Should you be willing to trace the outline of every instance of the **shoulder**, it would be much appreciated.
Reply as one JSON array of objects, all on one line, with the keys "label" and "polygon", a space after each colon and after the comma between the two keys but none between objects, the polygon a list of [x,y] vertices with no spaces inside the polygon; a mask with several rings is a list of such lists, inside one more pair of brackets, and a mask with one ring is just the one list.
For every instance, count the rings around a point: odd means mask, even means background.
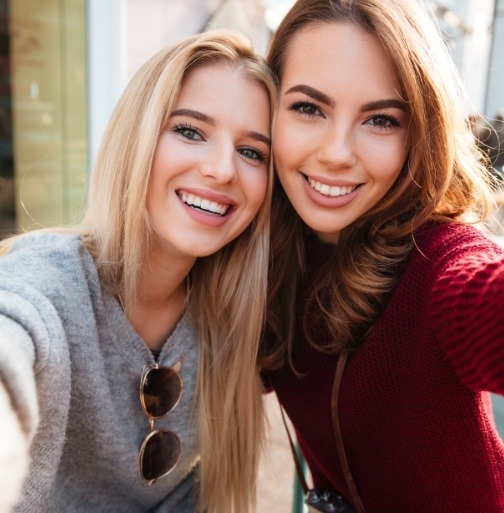
[{"label": "shoulder", "polygon": [[[66,338],[65,329],[75,330],[79,324],[84,324],[89,316],[90,302],[100,297],[101,290],[97,270],[92,257],[82,242],[79,234],[41,231],[23,235],[14,240],[7,254],[0,256],[0,316],[1,322],[0,331],[4,330],[8,320],[17,325],[29,340],[28,344],[34,343],[37,348],[36,354],[38,369],[43,368],[50,359],[53,351],[64,346]],[[18,333],[15,342],[23,336]]]},{"label": "shoulder", "polygon": [[88,258],[92,258],[84,245],[79,234],[75,233],[65,233],[55,232],[39,231],[25,234],[15,239],[7,253],[1,257],[0,262],[4,265],[8,265],[14,262],[19,266],[28,265],[34,262],[41,264],[43,261],[47,266],[52,264],[60,268],[65,268],[71,265],[74,261]]},{"label": "shoulder", "polygon": [[15,239],[8,252],[0,257],[0,284],[2,289],[9,288],[13,290],[26,290],[32,288],[48,294],[52,290],[54,294],[63,293],[64,290],[73,289],[84,282],[97,281],[97,273],[93,258],[83,243],[79,234],[41,231],[27,233]]},{"label": "shoulder", "polygon": [[481,229],[476,225],[456,223],[439,223],[432,222],[423,224],[415,233],[415,239],[419,246],[427,250],[432,249],[440,250],[439,245],[443,249],[457,245],[463,247],[473,246],[491,249],[495,249],[499,252],[503,251],[492,237]]},{"label": "shoulder", "polygon": [[8,254],[15,253],[20,254],[52,252],[63,252],[67,253],[73,251],[82,244],[79,234],[75,233],[54,232],[46,231],[33,231],[19,236],[15,238]]},{"label": "shoulder", "polygon": [[[414,246],[409,259],[406,263],[401,281],[402,287],[413,287],[415,294],[434,301],[436,297],[441,297],[445,294],[458,294],[473,288],[477,289],[486,288],[488,283],[493,281],[497,284],[502,278],[504,267],[504,248],[489,236],[475,226],[452,223],[427,223],[416,231],[414,235]],[[440,294],[441,289],[444,293]]]},{"label": "shoulder", "polygon": [[431,265],[436,265],[444,267],[457,263],[457,265],[471,265],[480,262],[502,261],[504,257],[504,247],[491,237],[476,226],[456,223],[427,223],[414,233],[415,246],[413,252],[413,258],[428,260]]},{"label": "shoulder", "polygon": [[[460,318],[457,322],[458,327],[469,317],[468,312],[477,310],[476,305],[481,309],[497,309],[504,311],[501,307],[504,300],[504,248],[489,236],[473,225],[451,224],[432,224],[424,227],[418,234],[418,245],[414,250],[416,254],[411,259],[408,270],[409,275],[422,278],[415,281],[425,290],[429,290],[429,297],[436,315],[447,318],[446,309],[456,310],[458,304]],[[478,315],[483,316],[481,310]]]}]

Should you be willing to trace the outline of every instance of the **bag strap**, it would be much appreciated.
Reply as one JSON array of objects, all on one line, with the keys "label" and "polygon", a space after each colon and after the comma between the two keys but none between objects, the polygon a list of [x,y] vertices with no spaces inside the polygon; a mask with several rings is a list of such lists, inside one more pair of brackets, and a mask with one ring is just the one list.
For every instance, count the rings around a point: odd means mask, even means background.
[{"label": "bag strap", "polygon": [[335,434],[336,444],[339,459],[352,501],[358,513],[366,513],[365,509],[352,476],[348,463],[341,433],[339,421],[339,407],[338,402],[340,385],[348,355],[347,350],[342,350],[338,359],[333,386],[331,400],[331,409],[333,426]]},{"label": "bag strap", "polygon": [[[336,445],[339,459],[348,488],[357,513],[366,513],[365,509],[350,471],[342,438],[339,422],[339,409],[338,405],[339,391],[341,381],[348,356],[348,352],[344,349],[339,356],[333,384],[331,399],[331,409],[333,428],[335,433]],[[279,401],[280,410],[282,418],[288,437],[290,446],[295,464],[297,475],[303,491],[305,495],[309,490],[300,461],[291,436],[285,417],[283,408]]]}]

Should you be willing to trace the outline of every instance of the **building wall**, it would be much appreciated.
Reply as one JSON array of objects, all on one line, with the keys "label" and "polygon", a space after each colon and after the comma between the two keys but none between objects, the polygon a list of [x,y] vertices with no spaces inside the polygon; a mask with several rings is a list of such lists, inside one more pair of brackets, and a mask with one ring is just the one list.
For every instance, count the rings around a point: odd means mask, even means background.
[{"label": "building wall", "polygon": [[488,68],[488,79],[485,102],[484,114],[491,117],[495,116],[496,112],[504,112],[504,0],[496,0],[492,36],[492,48]]},{"label": "building wall", "polygon": [[9,2],[3,22],[8,26],[9,39],[8,60],[10,77],[11,143],[12,152],[13,180],[11,191],[14,207],[12,229],[29,229],[75,222],[81,215],[86,187],[87,173],[86,31],[85,0],[17,0]]},{"label": "building wall", "polygon": [[90,127],[89,137],[90,145],[90,161],[94,162],[102,135],[111,112],[126,84],[142,64],[158,51],[181,40],[187,36],[201,32],[210,28],[225,27],[237,29],[249,36],[258,51],[265,51],[268,34],[265,22],[263,3],[257,0],[165,0],[88,0],[89,34],[89,76],[90,82],[89,93]]},{"label": "building wall", "polygon": [[[14,228],[28,228],[73,222],[78,218],[85,200],[86,180],[95,158],[109,117],[127,82],[143,62],[160,49],[188,35],[219,26],[236,28],[249,36],[259,52],[265,52],[270,30],[266,23],[265,5],[274,10],[275,5],[285,6],[291,0],[184,0],[10,0],[0,0],[0,64],[4,91],[0,92],[0,237]],[[446,36],[468,91],[468,113],[479,112],[491,117],[504,107],[504,0],[425,0],[430,6]],[[449,7],[450,15],[439,15],[439,6]]]}]

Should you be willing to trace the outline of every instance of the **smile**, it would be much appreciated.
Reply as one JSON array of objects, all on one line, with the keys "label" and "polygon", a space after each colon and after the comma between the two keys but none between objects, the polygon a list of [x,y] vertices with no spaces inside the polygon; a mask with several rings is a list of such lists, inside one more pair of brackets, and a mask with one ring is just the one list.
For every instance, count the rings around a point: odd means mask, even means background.
[{"label": "smile", "polygon": [[306,177],[309,184],[314,189],[323,195],[329,197],[335,197],[348,195],[356,189],[358,185],[338,186],[331,186],[327,184],[324,184],[318,181],[308,177]]},{"label": "smile", "polygon": [[182,192],[178,193],[179,198],[187,205],[191,207],[208,213],[222,216],[226,215],[227,212],[231,205],[222,204],[202,198],[193,194]]}]

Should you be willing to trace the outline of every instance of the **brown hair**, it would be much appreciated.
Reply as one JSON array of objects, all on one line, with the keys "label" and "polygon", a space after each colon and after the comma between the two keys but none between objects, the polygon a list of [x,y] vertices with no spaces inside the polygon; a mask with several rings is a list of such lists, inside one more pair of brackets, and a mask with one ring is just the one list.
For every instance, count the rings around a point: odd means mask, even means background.
[{"label": "brown hair", "polygon": [[[332,344],[325,350],[338,352],[344,345],[355,348],[363,339],[382,313],[390,294],[400,278],[400,271],[414,244],[414,230],[427,221],[452,222],[476,222],[488,216],[492,202],[486,170],[472,137],[464,112],[464,97],[456,69],[445,45],[429,15],[415,0],[298,0],[282,21],[271,42],[267,59],[280,85],[292,38],[301,30],[311,24],[349,23],[378,37],[393,63],[409,113],[408,140],[409,152],[405,165],[393,187],[377,205],[341,232],[333,257],[321,271],[307,310],[319,312],[318,316],[305,315],[305,330],[311,335],[306,325],[324,322],[331,334]],[[274,368],[283,364],[290,353],[294,332],[294,313],[296,290],[305,265],[304,240],[307,228],[294,210],[276,179],[272,209],[272,238],[268,319],[268,348],[263,350],[262,366]]]}]

